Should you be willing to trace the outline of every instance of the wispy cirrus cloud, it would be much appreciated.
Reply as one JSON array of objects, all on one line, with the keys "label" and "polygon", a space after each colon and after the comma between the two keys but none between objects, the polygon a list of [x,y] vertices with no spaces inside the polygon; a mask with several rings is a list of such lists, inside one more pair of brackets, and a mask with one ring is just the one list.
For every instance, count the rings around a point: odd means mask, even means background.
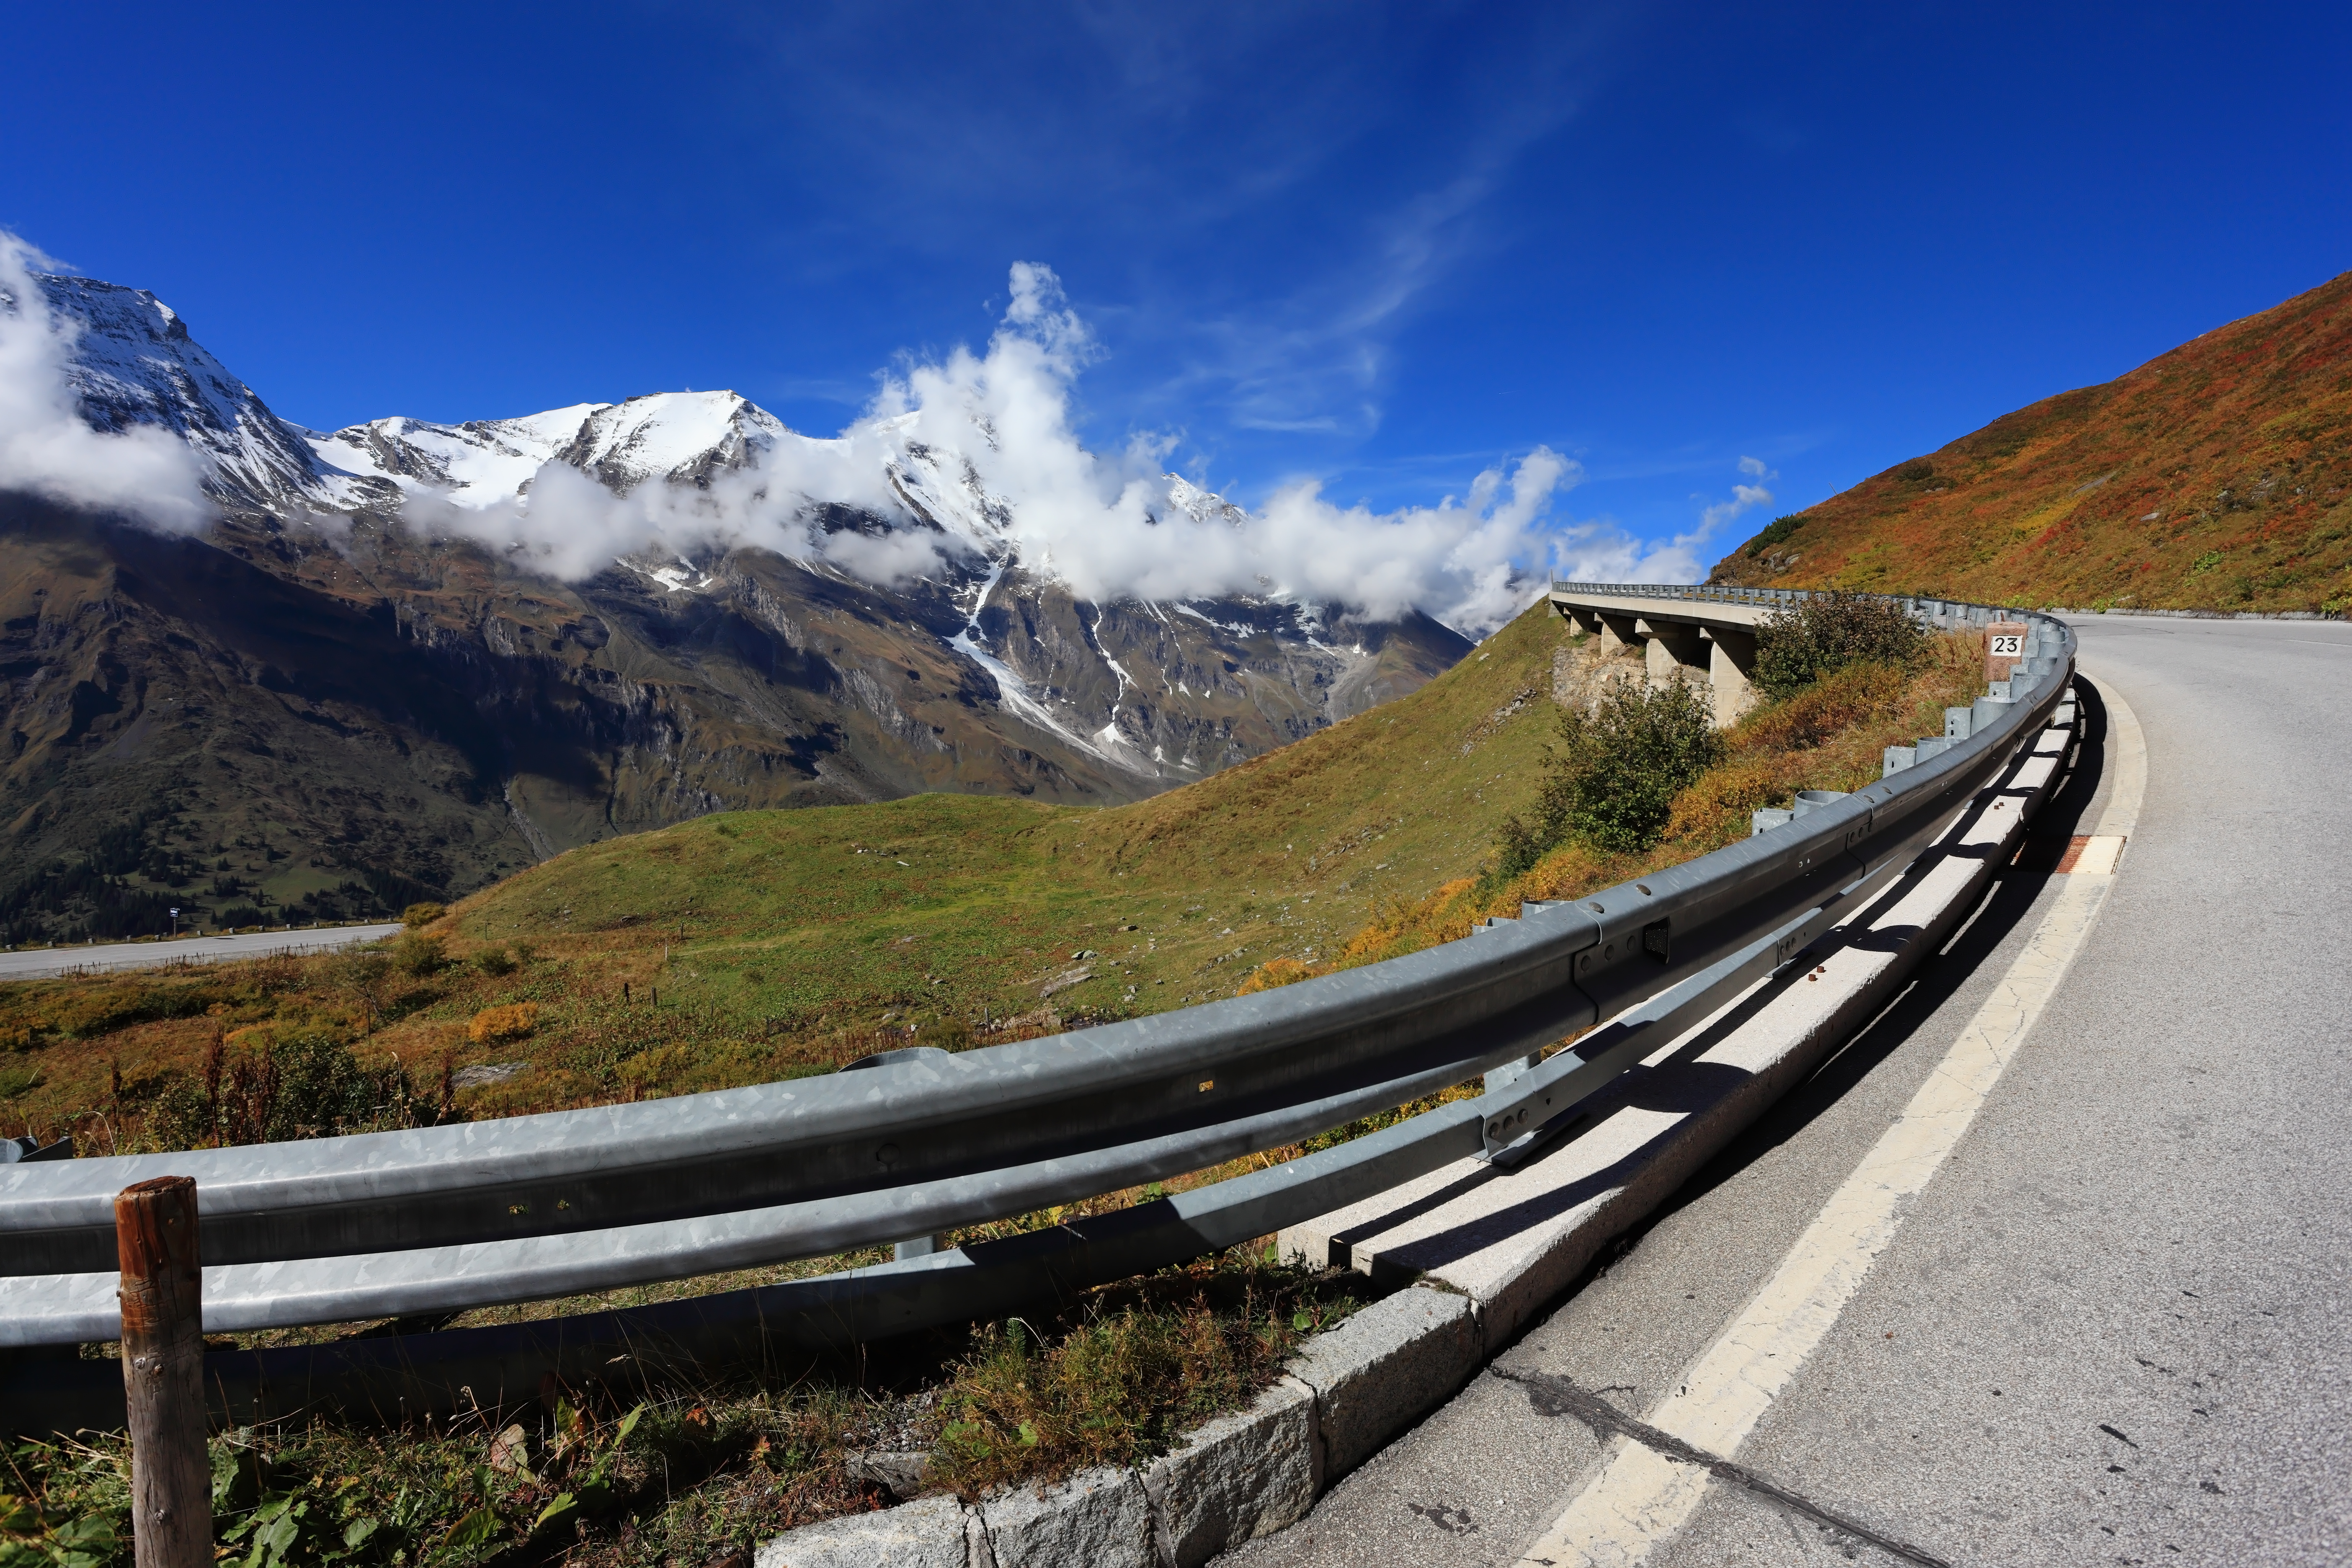
[{"label": "wispy cirrus cloud", "polygon": [[[1086,256],[1099,235],[1119,235],[1119,253],[1079,268],[1081,306],[1119,353],[1094,387],[1129,426],[1179,428],[1211,457],[1238,443],[1259,454],[1294,437],[1288,467],[1315,468],[1379,432],[1398,372],[1396,342],[1470,260],[1506,244],[1522,217],[1501,200],[1526,153],[1579,114],[1618,18],[1608,7],[1495,16],[1465,5],[1371,6],[1332,0],[1277,7],[1234,2],[1175,10],[1127,0],[1053,5],[1014,27],[888,0],[797,14],[788,26],[762,10],[738,13],[737,29],[761,64],[753,121],[783,114],[823,143],[823,163],[793,168],[794,179],[855,185],[859,225],[806,264],[845,268],[881,247],[955,266],[989,234],[1028,252]],[[880,39],[905,59],[903,72],[826,72],[820,62],[872,48]],[[1054,80],[1051,94],[1007,95],[1003,82]]]},{"label": "wispy cirrus cloud", "polygon": [[[1738,469],[1750,482],[1734,483],[1731,499],[1705,504],[1698,527],[1690,537],[1695,543],[1710,538],[1718,528],[1754,509],[1771,504],[1775,498],[1765,483],[1780,477],[1760,459],[1744,455],[1738,459]],[[1704,500],[1705,497],[1694,496],[1694,500]]]}]

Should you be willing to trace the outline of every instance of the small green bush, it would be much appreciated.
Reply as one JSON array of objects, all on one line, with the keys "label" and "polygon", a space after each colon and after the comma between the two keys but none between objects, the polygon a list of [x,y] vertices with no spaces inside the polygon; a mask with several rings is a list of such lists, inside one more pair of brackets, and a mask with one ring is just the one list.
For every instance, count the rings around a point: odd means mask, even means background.
[{"label": "small green bush", "polygon": [[412,931],[442,919],[446,913],[446,907],[440,903],[428,901],[411,904],[403,910],[400,918],[403,924]]},{"label": "small green bush", "polygon": [[1669,820],[1675,797],[1723,756],[1724,740],[1715,727],[1709,704],[1690,683],[1675,679],[1654,689],[1625,678],[1609,687],[1591,713],[1564,711],[1532,822],[1512,815],[1498,830],[1497,858],[1491,876],[1503,881],[1525,872],[1553,847],[1573,836],[1611,852],[1637,852],[1655,843]]},{"label": "small green bush", "polygon": [[428,976],[444,967],[447,962],[443,939],[424,936],[413,930],[402,934],[394,944],[391,954],[393,965],[403,973],[418,978]]},{"label": "small green bush", "polygon": [[207,1055],[201,1076],[169,1073],[147,1111],[147,1140],[161,1151],[288,1141],[433,1124],[446,1113],[432,1094],[418,1088],[394,1058],[375,1068],[363,1064],[347,1045],[323,1033],[309,1033],[268,1043],[257,1050],[226,1052],[216,1044]]},{"label": "small green bush", "polygon": [[489,946],[478,951],[472,957],[471,963],[478,972],[488,977],[502,977],[512,973],[517,966],[516,958],[506,946]]},{"label": "small green bush", "polygon": [[1767,700],[1781,700],[1852,664],[1873,661],[1902,668],[1914,668],[1927,649],[1927,630],[1897,605],[1881,598],[1840,591],[1813,595],[1768,617],[1759,627],[1752,682]]},{"label": "small green bush", "polygon": [[1777,518],[1764,528],[1747,546],[1745,552],[1750,559],[1759,557],[1768,549],[1791,536],[1803,521],[1801,516],[1787,515]]}]

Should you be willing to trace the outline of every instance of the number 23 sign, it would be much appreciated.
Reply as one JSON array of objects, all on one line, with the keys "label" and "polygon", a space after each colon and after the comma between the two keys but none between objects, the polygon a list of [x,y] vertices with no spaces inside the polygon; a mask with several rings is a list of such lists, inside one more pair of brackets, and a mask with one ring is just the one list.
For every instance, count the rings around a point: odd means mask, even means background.
[{"label": "number 23 sign", "polygon": [[2029,628],[2020,622],[1993,622],[1987,628],[1987,680],[2004,680],[2011,678],[2013,666],[2024,661],[2026,638]]}]

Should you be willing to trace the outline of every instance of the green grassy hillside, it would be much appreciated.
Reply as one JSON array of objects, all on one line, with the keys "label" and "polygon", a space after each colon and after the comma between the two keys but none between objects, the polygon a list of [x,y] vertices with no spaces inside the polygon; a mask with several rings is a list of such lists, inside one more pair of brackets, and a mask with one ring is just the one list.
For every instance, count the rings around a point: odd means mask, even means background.
[{"label": "green grassy hillside", "polygon": [[[952,1046],[1007,1039],[1231,994],[1268,959],[1325,962],[1382,911],[1478,868],[1501,818],[1532,800],[1558,683],[1583,686],[1601,676],[1600,658],[1540,603],[1423,689],[1183,789],[1111,810],[939,793],[874,805],[726,814],[576,849],[467,900],[438,928],[452,963],[366,982],[323,961],[288,962],[265,973],[38,983],[1,990],[0,1130],[58,1129],[68,1113],[97,1108],[124,1125],[171,1072],[193,1073],[216,1040],[235,1053],[310,1032],[395,1052],[427,1096],[446,1067],[521,1064],[496,1083],[452,1086],[472,1113],[514,1112],[735,1084],[814,1070],[914,1039]],[[529,1031],[505,1039],[470,1026],[485,1008],[533,1006]],[[501,952],[519,941],[529,950],[509,969]]]},{"label": "green grassy hillside", "polygon": [[[1588,678],[1599,651],[1575,647],[1568,629],[1539,603],[1455,668],[1415,693],[1186,788],[1121,808],[1087,809],[942,794],[861,806],[720,815],[656,833],[586,847],[501,884],[457,908],[449,923],[455,953],[522,937],[565,972],[562,983],[512,985],[516,999],[540,999],[544,1023],[524,1051],[542,1065],[494,1097],[516,1109],[582,1096],[581,1070],[638,1039],[661,1039],[620,1069],[665,1092],[822,1067],[912,1037],[955,1047],[1230,995],[1268,959],[1325,960],[1391,901],[1412,900],[1479,865],[1505,813],[1527,807],[1549,729],[1555,676]],[[389,1041],[411,1059],[439,1047],[477,997],[424,1010]],[[663,1024],[676,1016],[699,1020],[691,1047]]]},{"label": "green grassy hillside", "polygon": [[1540,602],[1423,689],[1184,789],[1108,810],[940,793],[873,805],[726,814],[579,848],[471,898],[386,957],[326,957],[0,986],[0,1135],[71,1131],[91,1149],[315,1134],[404,1118],[509,1114],[727,1087],[824,1070],[869,1052],[921,1042],[959,1048],[1177,1007],[1451,939],[1523,898],[1562,898],[1703,852],[1745,831],[1747,812],[1801,787],[1853,788],[1875,773],[1879,746],[1937,728],[1941,704],[1964,699],[1981,676],[1980,642],[1948,638],[1915,671],[1859,666],[1747,720],[1727,738],[1724,759],[1680,795],[1662,841],[1633,854],[1563,842],[1516,876],[1488,877],[1498,825],[1534,805],[1562,697],[1579,700],[1639,659],[1577,638]]}]

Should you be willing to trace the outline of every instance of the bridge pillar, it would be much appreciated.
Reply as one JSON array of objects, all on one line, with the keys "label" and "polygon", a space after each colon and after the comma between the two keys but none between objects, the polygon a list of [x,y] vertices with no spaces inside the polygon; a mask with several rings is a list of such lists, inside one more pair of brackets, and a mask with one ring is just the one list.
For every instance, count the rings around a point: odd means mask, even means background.
[{"label": "bridge pillar", "polygon": [[1634,617],[1595,611],[1591,612],[1600,626],[1601,645],[1603,655],[1612,654],[1622,649],[1636,646],[1642,639],[1641,622]]},{"label": "bridge pillar", "polygon": [[1604,629],[1602,620],[1597,612],[1580,606],[1559,604],[1555,600],[1555,608],[1579,633],[1597,637],[1602,636]]},{"label": "bridge pillar", "polygon": [[1702,634],[1710,645],[1709,674],[1714,698],[1716,726],[1727,729],[1735,723],[1755,704],[1756,697],[1752,682],[1756,641],[1753,632],[1727,626],[1704,627]]},{"label": "bridge pillar", "polygon": [[1702,637],[1702,628],[1692,624],[1643,620],[1636,622],[1636,631],[1647,639],[1646,658],[1649,684],[1654,689],[1676,679],[1696,682],[1706,679],[1708,650]]}]

